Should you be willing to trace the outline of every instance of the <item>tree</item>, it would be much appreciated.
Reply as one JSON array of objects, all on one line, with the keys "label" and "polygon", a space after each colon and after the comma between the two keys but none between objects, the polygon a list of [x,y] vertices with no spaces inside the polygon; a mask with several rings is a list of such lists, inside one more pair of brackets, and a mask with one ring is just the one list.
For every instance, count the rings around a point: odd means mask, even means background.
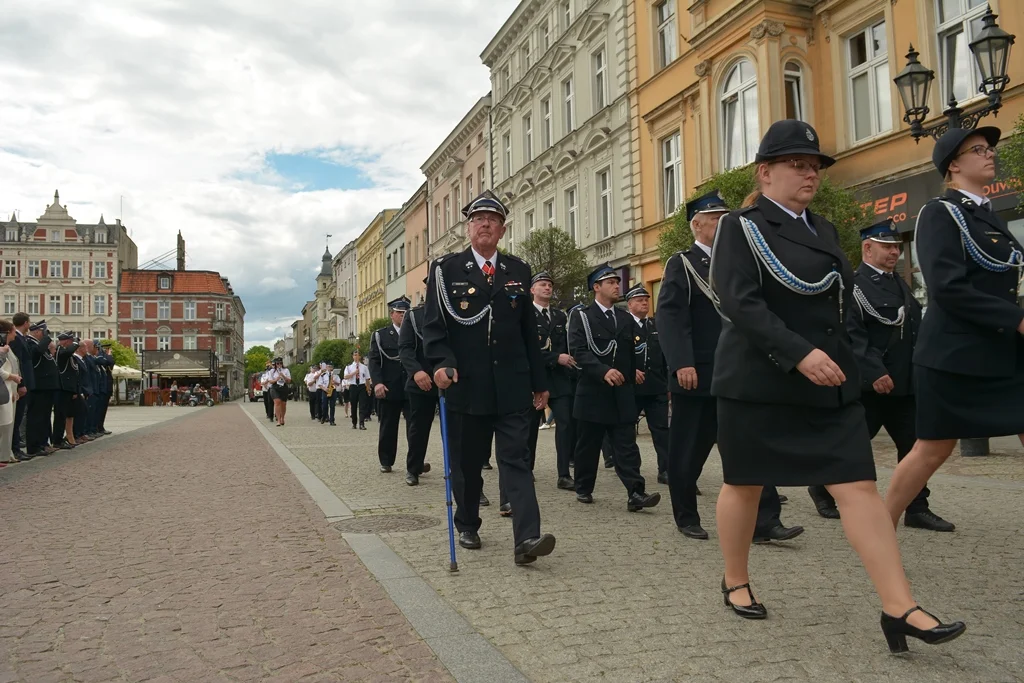
[{"label": "tree", "polygon": [[[839,233],[841,245],[854,268],[861,262],[861,242],[858,229],[866,226],[870,219],[870,215],[860,199],[856,194],[834,183],[828,176],[823,176],[817,193],[810,206],[811,211],[823,216],[835,225]],[[707,182],[695,189],[687,202],[715,189],[719,190],[728,207],[739,208],[748,194],[755,189],[754,173],[756,165],[750,165],[713,175]],[[675,253],[692,246],[693,238],[686,216],[685,206],[681,206],[675,215],[672,224],[664,229],[659,237],[658,249],[663,263]]]},{"label": "tree", "polygon": [[123,367],[127,367],[139,369],[139,361],[137,355],[134,350],[119,343],[111,340],[109,344],[103,343],[109,350],[116,364]]},{"label": "tree", "polygon": [[[357,347],[364,361],[369,352],[372,334],[377,330],[386,327],[392,323],[390,317],[374,319],[370,321],[368,328],[359,334],[357,342]],[[347,365],[349,361],[344,364]]]},{"label": "tree", "polygon": [[1018,193],[1018,206],[1024,208],[1024,113],[1017,120],[1013,130],[1013,134],[1002,145],[999,150],[999,162],[1000,175],[1007,183],[1013,185]]},{"label": "tree", "polygon": [[315,348],[312,355],[312,360],[313,364],[318,364],[321,362],[329,362],[336,368],[343,368],[351,362],[351,357],[353,346],[348,340],[338,339],[333,339],[321,342]]},{"label": "tree", "polygon": [[256,345],[247,350],[244,355],[245,361],[246,375],[248,376],[256,372],[261,372],[265,369],[266,363],[273,358],[273,354],[270,348],[262,345]]},{"label": "tree", "polygon": [[590,269],[584,251],[577,246],[567,232],[557,227],[548,227],[534,230],[516,249],[517,255],[529,263],[534,274],[544,271],[552,277],[554,288],[553,300],[565,307],[576,302],[581,295],[586,292],[586,280]]}]

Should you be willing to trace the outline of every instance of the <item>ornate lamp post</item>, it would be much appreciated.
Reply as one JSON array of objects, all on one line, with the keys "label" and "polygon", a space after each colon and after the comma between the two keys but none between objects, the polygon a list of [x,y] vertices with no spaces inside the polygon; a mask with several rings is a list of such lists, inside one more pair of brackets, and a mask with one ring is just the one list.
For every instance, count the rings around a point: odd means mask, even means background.
[{"label": "ornate lamp post", "polygon": [[927,104],[930,87],[935,75],[933,71],[920,64],[918,60],[919,53],[911,45],[907,54],[907,66],[894,78],[906,113],[902,119],[910,125],[911,133],[916,142],[926,136],[936,139],[951,128],[976,128],[980,120],[991,113],[995,116],[1001,107],[1001,96],[1010,80],[1006,73],[1011,45],[1015,42],[1015,36],[1004,32],[996,23],[996,16],[989,7],[982,18],[983,28],[969,46],[983,79],[978,90],[989,98],[984,105],[966,112],[958,106],[955,95],[951,90],[947,109],[943,113],[947,119],[926,128],[922,125],[930,110]]}]

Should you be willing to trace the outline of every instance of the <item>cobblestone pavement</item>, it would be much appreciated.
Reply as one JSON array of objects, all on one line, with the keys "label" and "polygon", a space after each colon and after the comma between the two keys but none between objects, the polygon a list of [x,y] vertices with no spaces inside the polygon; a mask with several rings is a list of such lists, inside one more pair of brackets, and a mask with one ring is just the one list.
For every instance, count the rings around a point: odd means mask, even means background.
[{"label": "cobblestone pavement", "polygon": [[[900,527],[899,535],[907,568],[919,602],[942,617],[967,621],[969,632],[956,642],[933,648],[912,641],[910,656],[889,655],[878,625],[880,607],[865,573],[835,522],[817,516],[804,490],[785,489],[791,501],[783,507],[783,522],[807,526],[807,533],[790,543],[752,549],[753,583],[772,614],[766,622],[747,622],[726,612],[718,589],[722,568],[714,527],[714,502],[721,483],[721,466],[713,452],[701,481],[700,508],[713,539],[707,543],[683,538],[674,528],[665,487],[656,483],[651,439],[641,434],[648,488],[663,491],[663,505],[642,514],[627,513],[623,488],[610,470],[600,470],[593,506],[576,504],[572,493],[555,489],[553,431],[540,433],[536,483],[545,529],[559,538],[555,554],[525,568],[512,565],[511,523],[497,515],[497,471],[485,471],[485,492],[495,504],[483,510],[483,550],[459,552],[460,573],[447,573],[447,532],[444,523],[422,531],[381,534],[387,543],[534,682],[575,681],[787,681],[999,682],[1024,680],[1024,537],[1020,532],[1024,484],[1000,479],[940,475],[932,480],[932,508],[959,525],[956,533],[946,535]],[[444,484],[439,468],[421,478],[420,487],[406,487],[402,470],[405,440],[400,438],[399,466],[393,474],[378,473],[375,421],[364,431],[353,431],[339,409],[338,428],[311,423],[304,405],[294,405],[288,427],[273,432],[359,515],[406,512],[444,518]],[[896,460],[883,437],[877,441],[879,466],[889,468]],[[427,460],[439,467],[442,460],[436,424]],[[1024,473],[1024,456],[1005,464]],[[880,485],[885,486],[889,472],[880,468]]]},{"label": "cobblestone pavement", "polygon": [[321,512],[238,407],[194,410],[178,419],[104,444],[102,439],[73,459],[27,462],[21,475],[0,477],[0,681],[234,681],[243,680],[316,681],[451,681],[450,676],[337,532],[328,528]]}]

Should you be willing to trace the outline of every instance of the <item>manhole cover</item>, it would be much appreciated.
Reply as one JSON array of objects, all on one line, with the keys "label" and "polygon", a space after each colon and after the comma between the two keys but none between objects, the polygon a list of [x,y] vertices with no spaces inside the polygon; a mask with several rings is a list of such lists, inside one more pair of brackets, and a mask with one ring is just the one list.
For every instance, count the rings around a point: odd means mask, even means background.
[{"label": "manhole cover", "polygon": [[380,533],[407,532],[425,529],[438,525],[440,521],[436,518],[418,515],[404,514],[390,514],[386,515],[371,515],[361,516],[333,523],[332,527],[342,533]]}]

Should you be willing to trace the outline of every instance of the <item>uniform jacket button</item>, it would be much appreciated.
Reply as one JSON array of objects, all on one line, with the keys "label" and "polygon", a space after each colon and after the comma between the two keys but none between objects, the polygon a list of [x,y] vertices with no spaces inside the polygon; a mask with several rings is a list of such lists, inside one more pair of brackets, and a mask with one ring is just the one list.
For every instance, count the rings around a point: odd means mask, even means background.
[{"label": "uniform jacket button", "polygon": [[499,361],[495,360],[493,362],[494,365],[497,365]]},{"label": "uniform jacket button", "polygon": [[1004,329],[1002,328],[1000,328],[996,331],[1000,334],[1002,334],[1004,333]]},{"label": "uniform jacket button", "polygon": [[831,337],[834,333],[834,329],[830,327],[826,330],[826,334]]}]

